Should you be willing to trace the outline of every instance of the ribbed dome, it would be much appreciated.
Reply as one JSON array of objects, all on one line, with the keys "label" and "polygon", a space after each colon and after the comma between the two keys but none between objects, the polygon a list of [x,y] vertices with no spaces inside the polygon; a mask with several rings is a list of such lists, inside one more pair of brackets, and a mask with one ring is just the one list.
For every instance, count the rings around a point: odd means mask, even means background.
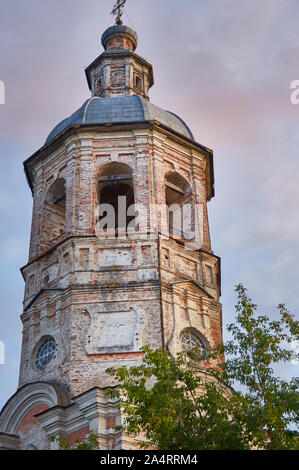
[{"label": "ribbed dome", "polygon": [[104,98],[94,97],[85,101],[83,105],[74,113],[55,127],[46,140],[46,144],[68,128],[77,125],[89,125],[111,123],[127,123],[138,122],[157,121],[172,130],[190,139],[194,139],[191,131],[182,119],[173,113],[166,111],[148,102],[142,97],[138,95],[133,95],[114,98]]}]

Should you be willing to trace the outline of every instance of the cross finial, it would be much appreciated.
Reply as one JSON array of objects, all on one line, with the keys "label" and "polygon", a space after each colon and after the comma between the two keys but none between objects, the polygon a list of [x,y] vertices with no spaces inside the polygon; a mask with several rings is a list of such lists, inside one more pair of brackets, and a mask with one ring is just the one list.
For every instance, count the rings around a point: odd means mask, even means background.
[{"label": "cross finial", "polygon": [[117,1],[114,6],[112,11],[111,14],[116,15],[116,24],[121,25],[122,23],[121,17],[123,13],[123,9],[126,2],[126,0],[117,0]]}]

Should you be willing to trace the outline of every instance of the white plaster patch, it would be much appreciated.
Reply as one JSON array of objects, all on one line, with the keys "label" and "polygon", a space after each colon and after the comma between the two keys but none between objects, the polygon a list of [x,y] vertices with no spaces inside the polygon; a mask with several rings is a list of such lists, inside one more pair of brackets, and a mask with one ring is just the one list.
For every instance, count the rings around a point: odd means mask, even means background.
[{"label": "white plaster patch", "polygon": [[132,265],[132,254],[131,249],[127,248],[129,249],[106,249],[101,251],[100,254],[100,266],[128,266]]},{"label": "white plaster patch", "polygon": [[145,323],[145,314],[140,308],[120,311],[114,311],[108,310],[106,311],[89,313],[91,322],[87,334],[85,347],[88,354],[98,354],[120,352],[139,351],[142,345],[142,335]]},{"label": "white plaster patch", "polygon": [[58,278],[59,270],[59,264],[56,262],[42,271],[42,280],[43,286],[47,286],[45,285],[53,281]]},{"label": "white plaster patch", "polygon": [[179,272],[184,275],[185,275],[193,280],[196,276],[196,263],[193,261],[189,260],[186,258],[179,256],[178,255],[176,259],[177,271]]},{"label": "white plaster patch", "polygon": [[134,343],[134,335],[138,320],[136,312],[134,311],[122,312],[113,312],[106,315],[102,314],[99,328],[95,337],[95,342],[98,348],[120,347],[118,348],[127,347],[133,347]]}]

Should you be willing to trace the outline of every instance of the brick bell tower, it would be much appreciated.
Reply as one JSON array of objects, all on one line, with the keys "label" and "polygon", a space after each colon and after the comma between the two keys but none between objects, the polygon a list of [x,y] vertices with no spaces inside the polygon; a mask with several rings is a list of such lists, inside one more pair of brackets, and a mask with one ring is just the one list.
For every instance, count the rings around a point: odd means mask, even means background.
[{"label": "brick bell tower", "polygon": [[[118,20],[117,24],[106,30],[102,37],[103,52],[85,71],[91,95],[76,112],[56,126],[41,149],[25,161],[24,167],[33,198],[32,229],[28,264],[21,269],[25,282],[22,351],[18,391],[8,400],[0,415],[0,449],[43,449],[56,448],[49,441],[49,436],[66,436],[71,444],[77,438],[84,439],[90,429],[97,431],[102,449],[136,449],[136,442],[115,429],[121,422],[121,415],[116,403],[105,397],[105,387],[117,384],[105,371],[108,367],[135,364],[142,359],[141,347],[164,348],[172,354],[197,344],[205,351],[222,340],[222,325],[220,297],[220,260],[211,250],[207,203],[214,195],[213,152],[195,141],[189,128],[181,118],[150,103],[149,90],[154,82],[152,66],[135,52],[138,40],[136,33]],[[203,372],[207,369],[208,360],[202,363]]]}]

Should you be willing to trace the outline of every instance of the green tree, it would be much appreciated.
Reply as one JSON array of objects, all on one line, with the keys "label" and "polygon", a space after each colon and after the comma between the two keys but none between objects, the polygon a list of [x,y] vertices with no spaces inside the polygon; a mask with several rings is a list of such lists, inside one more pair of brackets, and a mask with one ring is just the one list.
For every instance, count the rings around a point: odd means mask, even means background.
[{"label": "green tree", "polygon": [[[202,366],[203,357],[195,350],[190,353],[183,352],[173,358],[166,351],[158,350],[154,351],[147,347],[143,348],[144,354],[142,364],[129,368],[107,369],[110,374],[119,377],[119,390],[108,390],[110,396],[118,396],[125,415],[123,429],[137,437],[141,432],[145,436],[144,448],[153,445],[163,450],[226,449],[244,450],[253,448],[264,449],[298,449],[298,434],[290,430],[290,426],[298,424],[298,382],[294,379],[288,382],[274,376],[273,364],[291,361],[293,354],[287,347],[287,343],[298,340],[299,325],[283,305],[279,305],[280,317],[279,321],[272,321],[266,316],[256,316],[257,306],[248,298],[246,290],[241,284],[236,287],[238,298],[236,309],[236,322],[227,327],[233,339],[224,345],[218,345],[210,354],[208,361],[208,368]],[[225,362],[219,360],[224,352],[227,358]]]},{"label": "green tree", "polygon": [[273,365],[286,363],[299,358],[286,346],[299,338],[299,324],[283,304],[278,306],[280,315],[279,321],[271,321],[267,315],[256,316],[257,306],[248,298],[246,289],[241,284],[236,287],[238,296],[236,323],[228,326],[228,330],[234,339],[226,344],[223,349],[227,355],[227,360],[223,367],[224,379],[231,385],[236,382],[246,388],[243,396],[246,405],[245,409],[246,425],[254,437],[254,443],[259,447],[269,449],[286,449],[298,447],[298,439],[295,434],[288,431],[291,426],[298,426],[299,419],[298,378],[294,378],[290,381],[282,380],[274,375]]},{"label": "green tree", "polygon": [[99,450],[98,438],[97,434],[93,431],[91,431],[87,434],[87,438],[84,440],[76,439],[73,445],[69,445],[67,438],[54,436],[50,437],[50,441],[58,443],[59,447],[59,450]]}]

